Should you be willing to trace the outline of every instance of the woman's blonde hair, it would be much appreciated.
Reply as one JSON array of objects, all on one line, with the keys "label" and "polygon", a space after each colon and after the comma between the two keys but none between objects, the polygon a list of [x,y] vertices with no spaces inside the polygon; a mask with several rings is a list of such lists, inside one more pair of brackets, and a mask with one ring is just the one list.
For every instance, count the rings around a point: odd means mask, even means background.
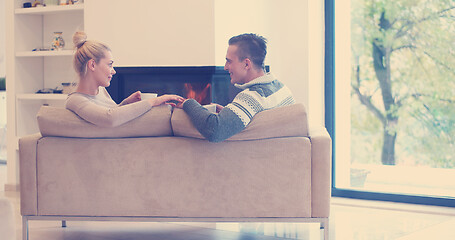
[{"label": "woman's blonde hair", "polygon": [[109,47],[106,45],[97,41],[87,40],[87,33],[79,31],[73,35],[73,42],[76,49],[73,62],[75,70],[80,78],[84,77],[87,71],[87,63],[90,59],[94,59],[97,64],[101,59],[105,57],[105,51],[111,51]]}]

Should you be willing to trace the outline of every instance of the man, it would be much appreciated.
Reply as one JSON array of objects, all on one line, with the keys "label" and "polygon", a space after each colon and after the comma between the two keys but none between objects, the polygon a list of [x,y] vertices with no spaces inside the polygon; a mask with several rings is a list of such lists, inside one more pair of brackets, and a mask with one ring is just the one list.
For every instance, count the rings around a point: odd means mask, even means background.
[{"label": "man", "polygon": [[270,74],[265,72],[264,61],[267,51],[267,40],[263,37],[253,34],[244,34],[233,37],[229,40],[229,45],[226,56],[226,63],[224,69],[230,73],[231,81],[237,87],[244,90],[234,97],[233,102],[224,107],[217,105],[217,115],[210,112],[193,99],[187,99],[181,106],[190,118],[193,124],[204,137],[211,142],[220,142],[242,131],[250,122],[255,114],[262,111],[286,105],[294,104],[295,101],[290,90]]}]

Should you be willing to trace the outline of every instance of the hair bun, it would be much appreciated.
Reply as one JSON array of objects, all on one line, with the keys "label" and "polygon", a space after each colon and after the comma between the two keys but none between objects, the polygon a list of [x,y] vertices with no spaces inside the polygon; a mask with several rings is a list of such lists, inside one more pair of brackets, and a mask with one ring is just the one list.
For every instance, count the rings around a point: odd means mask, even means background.
[{"label": "hair bun", "polygon": [[78,48],[82,47],[82,46],[87,40],[87,34],[85,32],[79,31],[77,33],[76,31],[74,35],[73,36],[73,42],[75,47]]}]

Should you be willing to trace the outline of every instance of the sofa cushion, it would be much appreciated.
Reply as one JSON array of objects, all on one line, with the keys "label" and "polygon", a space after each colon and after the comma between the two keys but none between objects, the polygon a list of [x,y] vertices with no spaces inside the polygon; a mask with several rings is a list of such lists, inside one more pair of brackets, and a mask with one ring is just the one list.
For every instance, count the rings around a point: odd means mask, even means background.
[{"label": "sofa cushion", "polygon": [[78,137],[83,138],[107,138],[130,137],[159,136],[167,136],[172,135],[172,130],[170,125],[171,107],[163,105],[154,108],[137,118],[119,126],[115,127],[100,127],[86,121],[68,109],[48,106],[42,106],[37,115],[38,125],[42,136]]},{"label": "sofa cushion", "polygon": [[[306,110],[303,104],[292,104],[294,105],[285,106],[263,111],[256,114],[248,126],[241,132],[227,139],[227,141],[249,140],[275,138],[278,137],[293,137],[308,136],[308,126]],[[172,128],[175,136],[180,136],[204,139],[204,138],[194,126],[186,113],[181,109],[174,109],[171,119]]]}]

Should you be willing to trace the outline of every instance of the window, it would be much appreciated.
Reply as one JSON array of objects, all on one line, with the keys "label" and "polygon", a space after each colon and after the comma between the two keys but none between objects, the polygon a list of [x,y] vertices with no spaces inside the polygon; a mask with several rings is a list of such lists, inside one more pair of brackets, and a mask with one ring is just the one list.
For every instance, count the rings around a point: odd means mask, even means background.
[{"label": "window", "polygon": [[334,3],[332,0],[326,0],[326,14],[334,14],[335,19],[326,18],[326,35],[328,47],[326,51],[326,79],[328,86],[326,94],[326,119],[329,123],[328,128],[334,140],[334,195],[455,206],[455,83],[454,79],[455,75],[455,5],[453,1],[430,0],[426,1],[393,0],[353,0]]}]

